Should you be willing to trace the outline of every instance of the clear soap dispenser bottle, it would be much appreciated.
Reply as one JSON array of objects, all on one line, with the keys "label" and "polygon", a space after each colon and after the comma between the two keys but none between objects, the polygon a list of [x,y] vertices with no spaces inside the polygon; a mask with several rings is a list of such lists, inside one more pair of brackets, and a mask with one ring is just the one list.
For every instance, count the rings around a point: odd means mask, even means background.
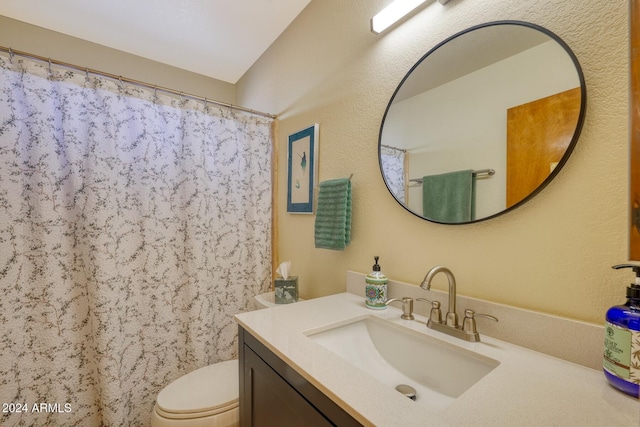
[{"label": "clear soap dispenser bottle", "polygon": [[365,303],[368,308],[375,309],[386,309],[387,307],[386,303],[387,299],[387,286],[388,280],[385,275],[381,271],[381,266],[378,264],[379,256],[374,256],[375,263],[370,274],[366,276],[365,280],[366,284],[366,290],[365,288],[366,298]]},{"label": "clear soap dispenser bottle", "polygon": [[628,287],[626,293],[627,300],[625,304],[612,307],[606,313],[604,348],[603,368],[605,376],[612,386],[634,397],[639,397],[640,383],[640,265],[627,264],[614,265],[613,269],[632,268],[636,275],[635,282]]}]

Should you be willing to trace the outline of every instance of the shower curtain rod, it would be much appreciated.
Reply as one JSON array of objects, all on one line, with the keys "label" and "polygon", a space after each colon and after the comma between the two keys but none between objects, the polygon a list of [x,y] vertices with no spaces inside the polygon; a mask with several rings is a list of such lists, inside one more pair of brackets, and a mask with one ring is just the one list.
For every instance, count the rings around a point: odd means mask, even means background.
[{"label": "shower curtain rod", "polygon": [[405,153],[408,151],[405,149],[400,148],[388,145],[382,144],[381,143],[381,147],[383,147],[396,150],[401,151]]},{"label": "shower curtain rod", "polygon": [[212,104],[253,114],[269,118],[275,119],[278,117],[272,114],[254,110],[247,108],[219,101],[208,99],[208,98],[186,93],[179,91],[128,78],[97,70],[91,69],[87,67],[81,67],[76,65],[29,53],[2,46],[0,46],[0,51],[8,53],[10,60],[15,55],[46,62],[50,65],[55,65],[101,76],[109,78],[134,85],[141,86],[158,91],[189,98]]}]

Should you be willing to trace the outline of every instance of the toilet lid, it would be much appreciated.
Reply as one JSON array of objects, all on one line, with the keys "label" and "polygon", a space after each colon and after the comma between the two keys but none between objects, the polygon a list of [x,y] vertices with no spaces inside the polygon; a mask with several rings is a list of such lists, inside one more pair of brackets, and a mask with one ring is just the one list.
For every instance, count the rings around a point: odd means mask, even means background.
[{"label": "toilet lid", "polygon": [[219,409],[225,409],[236,406],[239,399],[239,376],[237,360],[231,360],[203,367],[177,379],[162,390],[157,397],[157,406],[163,413],[184,414],[190,414],[215,411]]}]

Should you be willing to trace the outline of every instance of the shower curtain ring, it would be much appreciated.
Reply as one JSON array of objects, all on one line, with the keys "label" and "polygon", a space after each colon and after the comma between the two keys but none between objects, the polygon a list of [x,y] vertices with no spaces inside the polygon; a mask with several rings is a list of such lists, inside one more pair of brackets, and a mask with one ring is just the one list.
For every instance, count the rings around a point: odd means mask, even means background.
[{"label": "shower curtain ring", "polygon": [[51,58],[48,58],[48,72],[51,77],[52,74],[52,62]]},{"label": "shower curtain ring", "polygon": [[13,63],[14,52],[13,52],[12,48],[9,48],[9,59],[10,63]]}]

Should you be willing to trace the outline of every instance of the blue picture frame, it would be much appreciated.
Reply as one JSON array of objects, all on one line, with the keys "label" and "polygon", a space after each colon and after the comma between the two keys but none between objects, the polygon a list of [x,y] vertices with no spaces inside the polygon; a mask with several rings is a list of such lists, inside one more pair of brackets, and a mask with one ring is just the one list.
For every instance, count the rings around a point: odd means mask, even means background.
[{"label": "blue picture frame", "polygon": [[317,160],[319,125],[315,124],[288,136],[288,160],[287,213],[313,214],[314,210],[314,203],[315,189],[317,185]]}]

